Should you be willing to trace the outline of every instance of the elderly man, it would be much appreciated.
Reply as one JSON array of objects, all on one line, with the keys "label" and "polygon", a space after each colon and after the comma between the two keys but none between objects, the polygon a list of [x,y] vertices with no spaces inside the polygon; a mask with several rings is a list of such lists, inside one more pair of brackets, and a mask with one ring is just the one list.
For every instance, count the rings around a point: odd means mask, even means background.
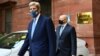
[{"label": "elderly man", "polygon": [[29,3],[30,13],[32,17],[32,20],[29,24],[28,28],[28,32],[26,38],[22,47],[18,54],[20,56],[24,56],[25,53],[28,48],[29,48],[29,56],[55,56],[56,54],[56,33],[55,32],[53,23],[51,19],[47,17],[40,14],[40,9],[41,11],[40,4],[37,2],[31,2]]},{"label": "elderly man", "polygon": [[76,56],[76,47],[77,49],[76,40],[76,32],[74,27],[69,24],[68,23],[68,19],[67,15],[61,15],[59,18],[59,25],[56,30],[57,38],[57,51],[56,56]]}]

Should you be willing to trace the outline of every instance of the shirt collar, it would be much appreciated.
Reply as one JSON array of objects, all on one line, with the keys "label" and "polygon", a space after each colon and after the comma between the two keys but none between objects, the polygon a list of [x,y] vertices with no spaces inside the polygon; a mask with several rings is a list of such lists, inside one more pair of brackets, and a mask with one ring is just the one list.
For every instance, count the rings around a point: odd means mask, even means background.
[{"label": "shirt collar", "polygon": [[35,19],[34,17],[33,20],[34,21],[36,21],[37,22],[40,16],[40,12]]}]

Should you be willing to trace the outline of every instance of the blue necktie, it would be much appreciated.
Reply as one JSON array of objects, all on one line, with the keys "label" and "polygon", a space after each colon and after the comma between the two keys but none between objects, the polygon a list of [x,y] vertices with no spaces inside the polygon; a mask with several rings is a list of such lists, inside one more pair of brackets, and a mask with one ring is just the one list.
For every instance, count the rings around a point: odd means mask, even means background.
[{"label": "blue necktie", "polygon": [[31,36],[31,40],[33,37],[36,25],[36,18],[33,19],[32,27]]}]

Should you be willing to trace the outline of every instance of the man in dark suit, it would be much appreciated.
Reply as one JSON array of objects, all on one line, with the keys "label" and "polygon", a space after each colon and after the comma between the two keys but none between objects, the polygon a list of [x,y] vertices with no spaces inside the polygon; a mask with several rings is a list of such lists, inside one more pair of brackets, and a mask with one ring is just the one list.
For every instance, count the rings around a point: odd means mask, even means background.
[{"label": "man in dark suit", "polygon": [[18,54],[20,56],[24,56],[25,53],[28,49],[29,47],[29,56],[55,56],[56,54],[56,33],[55,32],[53,23],[51,19],[45,16],[42,16],[40,13],[40,4],[37,2],[30,2],[29,5],[30,9],[30,13],[32,17],[32,21],[30,23],[28,28],[28,32],[26,38],[22,47]]},{"label": "man in dark suit", "polygon": [[76,56],[76,47],[77,49],[76,40],[76,32],[74,27],[69,24],[68,23],[68,19],[67,15],[61,15],[59,18],[59,25],[56,30],[57,38],[57,51],[56,56]]}]

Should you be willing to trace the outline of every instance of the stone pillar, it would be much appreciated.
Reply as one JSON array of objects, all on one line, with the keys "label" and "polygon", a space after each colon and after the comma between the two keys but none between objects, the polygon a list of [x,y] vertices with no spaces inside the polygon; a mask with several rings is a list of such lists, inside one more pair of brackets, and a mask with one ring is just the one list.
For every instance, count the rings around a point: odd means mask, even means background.
[{"label": "stone pillar", "polygon": [[94,40],[95,48],[96,56],[100,56],[100,0],[93,0],[93,23],[94,35]]}]

